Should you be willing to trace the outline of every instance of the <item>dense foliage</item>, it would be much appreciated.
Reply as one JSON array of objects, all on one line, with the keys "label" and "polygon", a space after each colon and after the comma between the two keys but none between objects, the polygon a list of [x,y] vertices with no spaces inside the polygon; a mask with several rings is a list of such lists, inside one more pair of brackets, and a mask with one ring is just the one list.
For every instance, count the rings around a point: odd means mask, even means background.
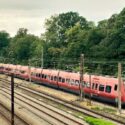
[{"label": "dense foliage", "polygon": [[[43,61],[42,54],[44,58],[44,67],[49,68],[55,68],[53,67],[72,70],[78,70],[79,60],[80,54],[83,53],[85,54],[86,64],[85,69],[87,72],[91,72],[107,74],[107,72],[112,72],[109,74],[114,74],[117,69],[111,66],[107,65],[107,62],[114,61],[124,61],[125,55],[125,8],[118,14],[112,15],[109,19],[100,21],[96,27],[93,21],[88,21],[77,13],[73,12],[62,13],[58,15],[54,15],[49,18],[45,20],[45,26],[46,30],[44,34],[41,34],[41,37],[33,36],[35,35],[28,34],[28,30],[24,28],[20,28],[15,36],[11,38],[7,32],[3,31],[0,32],[0,56],[1,62],[23,64],[28,65],[28,64],[36,66],[41,66],[41,61]],[[96,60],[96,63],[91,62]],[[101,64],[97,62],[101,62]]]}]

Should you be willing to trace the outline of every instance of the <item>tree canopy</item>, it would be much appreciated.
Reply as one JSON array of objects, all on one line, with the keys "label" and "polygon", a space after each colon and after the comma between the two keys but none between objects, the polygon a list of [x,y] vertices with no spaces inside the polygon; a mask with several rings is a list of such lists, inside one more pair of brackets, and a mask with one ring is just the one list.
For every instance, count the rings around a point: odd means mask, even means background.
[{"label": "tree canopy", "polygon": [[[46,27],[45,33],[40,36],[42,37],[39,37],[29,34],[27,29],[25,28],[20,28],[15,36],[10,38],[9,34],[5,31],[1,31],[0,34],[0,49],[1,57],[8,58],[7,62],[9,63],[9,61],[15,63],[24,64],[28,65],[30,60],[31,63],[32,61],[32,65],[36,65],[40,66],[41,64],[40,60],[41,62],[42,55],[43,53],[44,61],[44,66],[47,68],[51,68],[55,65],[59,68],[64,68],[70,67],[77,68],[76,66],[79,62],[79,58],[81,53],[84,53],[86,57],[86,60],[93,60],[110,61],[108,60],[124,61],[125,55],[125,9],[124,9],[118,14],[114,14],[108,19],[103,20],[99,22],[98,21],[98,25],[95,25],[93,21],[89,21],[84,17],[80,16],[77,12],[70,12],[58,14],[54,15],[49,18],[45,20],[45,29]],[[94,65],[98,71],[100,66],[98,65]],[[103,69],[105,69],[105,65],[104,64]],[[91,65],[87,65],[88,68]]]}]

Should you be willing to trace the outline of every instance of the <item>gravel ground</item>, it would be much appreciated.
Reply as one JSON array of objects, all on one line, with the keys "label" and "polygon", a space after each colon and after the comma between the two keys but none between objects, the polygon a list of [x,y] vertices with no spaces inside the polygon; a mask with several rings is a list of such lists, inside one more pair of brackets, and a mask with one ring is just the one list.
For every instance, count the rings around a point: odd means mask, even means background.
[{"label": "gravel ground", "polygon": [[6,120],[0,113],[0,125],[9,125],[10,123],[6,121]]}]

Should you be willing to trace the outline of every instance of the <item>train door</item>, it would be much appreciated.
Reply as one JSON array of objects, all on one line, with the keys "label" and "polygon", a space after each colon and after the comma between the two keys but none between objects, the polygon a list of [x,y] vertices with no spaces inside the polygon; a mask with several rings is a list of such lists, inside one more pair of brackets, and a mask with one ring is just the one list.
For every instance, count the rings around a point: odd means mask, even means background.
[{"label": "train door", "polygon": [[58,80],[58,84],[60,88],[64,89],[68,89],[69,85],[69,83],[67,83],[67,79],[69,79],[69,73],[68,72],[60,71],[59,73]]},{"label": "train door", "polygon": [[57,86],[58,78],[59,71],[57,70],[52,70],[50,76],[50,84],[55,85]]},{"label": "train door", "polygon": [[80,82],[79,77],[80,79],[79,74],[75,73],[70,73],[70,80],[68,86],[69,89],[73,91],[79,91],[79,86]]}]

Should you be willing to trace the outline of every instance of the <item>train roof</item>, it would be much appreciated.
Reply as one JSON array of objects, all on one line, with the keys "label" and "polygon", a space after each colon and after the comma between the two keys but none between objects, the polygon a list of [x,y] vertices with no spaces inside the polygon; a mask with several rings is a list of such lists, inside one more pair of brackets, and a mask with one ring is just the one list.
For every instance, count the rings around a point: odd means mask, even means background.
[{"label": "train roof", "polygon": [[51,75],[51,71],[53,70],[47,69],[43,69],[42,72],[42,74],[46,74]]},{"label": "train roof", "polygon": [[[58,72],[60,72],[60,76],[64,76],[65,78],[69,78],[80,79],[80,74],[78,73],[69,72],[60,70],[44,69],[31,67],[31,71],[36,71],[34,72],[40,73],[42,72],[43,74],[54,75],[58,75]],[[118,78],[114,78],[113,76],[105,76],[91,75],[91,79],[95,81],[96,82],[100,81],[99,82],[99,83],[112,84],[118,84]],[[0,63],[0,66],[2,66],[6,68],[18,69],[23,70],[28,70],[29,66],[16,65],[10,64],[6,64]],[[89,82],[89,76],[90,78],[89,74],[84,74],[83,77],[85,81]]]},{"label": "train roof", "polygon": [[94,83],[98,83],[99,82],[100,83],[113,85],[114,84],[118,84],[118,79],[117,78],[107,77],[102,76],[92,75],[91,78],[92,76],[92,80]]},{"label": "train roof", "polygon": [[71,76],[69,72],[61,71],[59,72],[59,76],[63,76],[65,78],[70,78]]},{"label": "train roof", "polygon": [[16,69],[20,69],[21,67],[21,65],[16,65]]},{"label": "train roof", "polygon": [[28,70],[29,66],[21,66],[20,70]]},{"label": "train roof", "polygon": [[51,70],[51,75],[56,76],[58,75],[59,70]]},{"label": "train roof", "polygon": [[36,70],[36,73],[41,73],[43,71],[41,70],[43,69],[39,68],[34,69]]}]

